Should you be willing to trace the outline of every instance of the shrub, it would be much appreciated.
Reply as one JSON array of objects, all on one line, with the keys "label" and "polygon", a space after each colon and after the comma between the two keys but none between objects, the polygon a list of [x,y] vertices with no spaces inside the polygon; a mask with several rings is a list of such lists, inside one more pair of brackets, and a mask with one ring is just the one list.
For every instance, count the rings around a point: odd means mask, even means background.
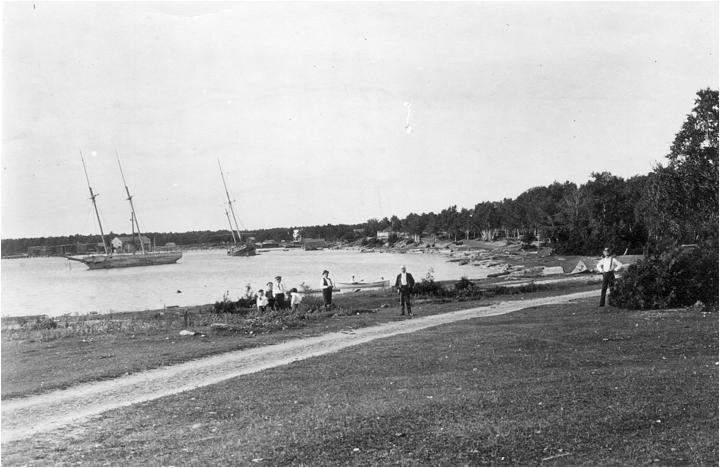
[{"label": "shrub", "polygon": [[417,295],[421,295],[442,297],[447,295],[448,291],[440,284],[436,283],[432,280],[423,279],[421,282],[415,284],[413,289],[413,293]]},{"label": "shrub", "polygon": [[37,319],[30,327],[31,330],[43,330],[54,329],[58,326],[56,321],[50,318],[44,318],[42,319]]},{"label": "shrub", "polygon": [[459,291],[463,291],[461,290],[467,289],[473,286],[473,282],[469,281],[467,277],[461,277],[460,281],[456,283],[455,283],[454,287],[456,292]]},{"label": "shrub", "polygon": [[249,283],[246,287],[245,295],[236,301],[232,301],[229,296],[229,292],[227,290],[223,295],[222,300],[214,303],[213,308],[213,312],[217,314],[238,313],[247,313],[249,309],[253,309],[256,304],[256,298],[251,289]]},{"label": "shrub", "polygon": [[521,237],[521,243],[524,244],[530,244],[538,239],[536,237],[533,232],[525,232]]},{"label": "shrub", "polygon": [[610,305],[632,309],[652,309],[690,306],[700,301],[707,305],[718,305],[718,258],[716,250],[710,247],[702,247],[690,249],[675,248],[658,255],[649,256],[629,267],[627,272],[616,281],[614,290],[610,294]]}]

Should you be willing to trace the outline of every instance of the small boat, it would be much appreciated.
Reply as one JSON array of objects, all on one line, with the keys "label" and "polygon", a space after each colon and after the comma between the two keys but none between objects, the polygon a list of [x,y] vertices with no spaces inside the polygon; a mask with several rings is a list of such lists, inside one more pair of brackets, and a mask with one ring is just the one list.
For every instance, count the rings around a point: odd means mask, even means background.
[{"label": "small boat", "polygon": [[349,282],[351,283],[336,282],[336,285],[341,289],[359,289],[376,288],[389,287],[391,281],[387,280],[382,281],[370,282]]},{"label": "small boat", "polygon": [[131,210],[132,236],[133,241],[132,245],[135,249],[136,237],[140,248],[140,252],[116,252],[109,250],[104,234],[96,202],[97,194],[92,191],[83,156],[81,152],[81,158],[91,198],[98,222],[105,254],[100,253],[78,256],[66,256],[67,260],[77,261],[83,263],[91,270],[99,269],[120,268],[143,266],[149,266],[176,263],[182,256],[182,251],[177,249],[153,251],[148,243],[147,250],[141,233],[128,187],[125,181],[119,158],[116,154],[122,178],[126,191]]},{"label": "small boat", "polygon": [[[233,245],[228,248],[227,253],[228,256],[243,256],[245,257],[258,255],[257,253],[255,245],[249,242],[242,242],[240,231],[237,220],[227,187],[227,186],[219,159],[218,158],[218,163],[220,170],[222,179],[230,209],[229,214],[227,208],[225,211],[230,227],[230,231],[232,236]],[[230,216],[230,212],[235,223],[234,227],[230,217]]]},{"label": "small boat", "polygon": [[512,272],[508,271],[500,271],[502,272],[497,272],[488,274],[487,277],[488,278],[493,278],[508,275]]}]

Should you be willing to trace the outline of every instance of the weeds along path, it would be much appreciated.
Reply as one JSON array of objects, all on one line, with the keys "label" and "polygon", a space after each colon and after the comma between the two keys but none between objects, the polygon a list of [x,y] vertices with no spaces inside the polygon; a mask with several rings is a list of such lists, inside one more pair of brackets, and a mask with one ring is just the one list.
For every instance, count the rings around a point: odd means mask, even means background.
[{"label": "weeds along path", "polygon": [[400,334],[410,333],[427,328],[458,321],[505,314],[530,307],[567,302],[598,295],[595,290],[570,294],[535,299],[504,302],[493,305],[422,317],[357,329],[347,332],[337,332],[246,350],[235,351],[109,380],[89,383],[40,395],[3,401],[1,411],[1,439],[3,443],[50,431],[92,417],[109,410],[174,394],[217,383],[228,379],[324,354],[332,353],[345,348]]}]

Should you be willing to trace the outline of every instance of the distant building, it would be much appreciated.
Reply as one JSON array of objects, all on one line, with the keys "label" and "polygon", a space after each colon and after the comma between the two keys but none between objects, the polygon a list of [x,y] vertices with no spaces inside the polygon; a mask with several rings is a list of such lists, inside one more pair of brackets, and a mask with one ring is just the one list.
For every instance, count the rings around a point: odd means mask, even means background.
[{"label": "distant building", "polygon": [[[113,252],[124,253],[132,253],[139,250],[151,250],[151,242],[149,238],[143,235],[143,236],[122,236],[117,236],[110,241]],[[142,241],[143,247],[139,246]]]},{"label": "distant building", "polygon": [[324,248],[327,246],[327,242],[323,239],[316,239],[306,238],[302,240],[302,245],[304,250],[316,250]]},{"label": "distant building", "polygon": [[391,239],[389,238],[393,236],[400,238],[409,237],[411,236],[406,232],[394,231],[388,228],[381,231],[377,231],[376,238],[379,240],[387,240]]},{"label": "distant building", "polygon": [[48,254],[48,250],[47,246],[30,246],[32,247],[28,247],[28,256],[47,256]]},{"label": "distant building", "polygon": [[173,251],[178,249],[176,243],[172,242],[167,242],[164,246],[160,247],[156,246],[155,250],[160,251]]}]

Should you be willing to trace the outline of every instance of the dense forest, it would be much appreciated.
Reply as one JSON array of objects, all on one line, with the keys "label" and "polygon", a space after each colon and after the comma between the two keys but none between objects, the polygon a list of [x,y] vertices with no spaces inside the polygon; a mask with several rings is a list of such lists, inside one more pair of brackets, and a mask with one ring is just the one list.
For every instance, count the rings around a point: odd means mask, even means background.
[{"label": "dense forest", "polygon": [[[665,165],[658,165],[648,174],[625,179],[607,172],[592,173],[589,180],[580,186],[570,182],[555,182],[550,185],[530,188],[514,199],[507,198],[499,201],[483,201],[470,208],[451,206],[437,213],[410,213],[403,220],[394,215],[389,218],[373,219],[354,225],[293,226],[285,228],[263,229],[248,233],[258,242],[266,240],[292,240],[293,229],[299,228],[305,238],[323,238],[329,241],[352,241],[375,235],[377,231],[388,229],[413,235],[434,235],[441,239],[459,240],[468,238],[497,239],[512,237],[528,242],[538,240],[551,246],[560,254],[597,254],[605,244],[611,246],[616,252],[645,253],[658,251],[676,244],[691,243],[708,243],[717,246],[718,234],[718,91],[707,89],[698,92],[694,107],[671,145]],[[146,233],[158,246],[172,241],[181,246],[215,246],[232,241],[229,230],[176,233]],[[97,236],[74,235],[70,236],[2,240],[2,254],[7,255],[25,253],[29,247],[98,242]]]}]

